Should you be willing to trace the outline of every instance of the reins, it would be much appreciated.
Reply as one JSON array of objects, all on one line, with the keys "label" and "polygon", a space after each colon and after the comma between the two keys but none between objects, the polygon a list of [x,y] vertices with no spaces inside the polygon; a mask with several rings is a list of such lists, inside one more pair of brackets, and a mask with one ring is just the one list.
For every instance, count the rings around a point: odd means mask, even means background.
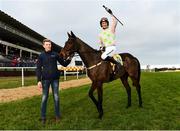
[{"label": "reins", "polygon": [[102,61],[94,65],[87,68],[89,70],[94,68],[100,65],[101,65]]}]

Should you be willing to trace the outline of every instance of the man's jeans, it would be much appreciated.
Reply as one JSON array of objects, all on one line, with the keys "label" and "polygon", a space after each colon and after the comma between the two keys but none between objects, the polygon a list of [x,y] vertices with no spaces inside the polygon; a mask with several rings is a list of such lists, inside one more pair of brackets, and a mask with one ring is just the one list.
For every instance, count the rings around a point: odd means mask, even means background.
[{"label": "man's jeans", "polygon": [[47,103],[49,92],[50,85],[51,85],[53,97],[54,98],[55,112],[56,117],[60,117],[60,113],[59,100],[59,80],[43,80],[42,83],[43,90],[42,91],[43,95],[42,95],[41,110],[41,118],[44,119],[46,118],[46,111]]}]

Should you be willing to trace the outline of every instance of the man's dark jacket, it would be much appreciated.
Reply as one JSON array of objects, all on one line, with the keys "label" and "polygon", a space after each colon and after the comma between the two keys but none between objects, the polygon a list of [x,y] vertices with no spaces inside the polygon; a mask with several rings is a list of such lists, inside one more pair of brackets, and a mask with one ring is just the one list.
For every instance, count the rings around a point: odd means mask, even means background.
[{"label": "man's dark jacket", "polygon": [[46,52],[45,51],[40,54],[37,62],[37,66],[36,71],[37,79],[38,81],[45,80],[54,80],[59,79],[60,73],[60,72],[57,68],[57,60],[61,65],[66,66],[70,63],[70,60],[64,61],[58,54],[58,53],[52,51]]}]

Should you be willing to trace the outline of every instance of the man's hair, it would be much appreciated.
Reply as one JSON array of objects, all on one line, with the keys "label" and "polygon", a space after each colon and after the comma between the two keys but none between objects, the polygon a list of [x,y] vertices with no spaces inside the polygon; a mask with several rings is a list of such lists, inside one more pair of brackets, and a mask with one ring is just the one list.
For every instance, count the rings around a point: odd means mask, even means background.
[{"label": "man's hair", "polygon": [[50,42],[51,44],[51,40],[47,39],[44,39],[43,41],[43,45],[45,42]]}]

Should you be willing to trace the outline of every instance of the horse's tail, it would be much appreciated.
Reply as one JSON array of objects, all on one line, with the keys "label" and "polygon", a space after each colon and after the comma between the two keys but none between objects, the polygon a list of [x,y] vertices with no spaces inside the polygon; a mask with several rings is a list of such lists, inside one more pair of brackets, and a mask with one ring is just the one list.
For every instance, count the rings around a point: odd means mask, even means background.
[{"label": "horse's tail", "polygon": [[138,67],[137,71],[138,75],[136,78],[139,83],[140,81],[141,69],[139,60],[135,57],[128,53],[120,53],[119,55],[121,56],[123,61],[125,61],[125,58],[128,57],[131,59],[132,59],[136,60],[137,64],[137,69]]},{"label": "horse's tail", "polygon": [[138,63],[138,82],[140,82],[141,69],[139,60],[136,58],[136,59]]}]

